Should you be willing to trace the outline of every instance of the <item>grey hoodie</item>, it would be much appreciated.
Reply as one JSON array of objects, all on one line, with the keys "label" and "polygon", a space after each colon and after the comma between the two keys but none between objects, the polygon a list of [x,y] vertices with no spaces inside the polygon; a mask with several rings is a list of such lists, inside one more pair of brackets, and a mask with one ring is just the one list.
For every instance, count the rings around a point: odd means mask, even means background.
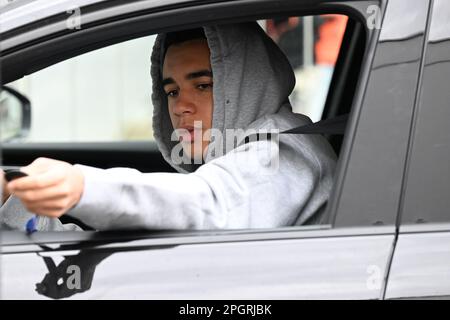
[{"label": "grey hoodie", "polygon": [[[177,164],[172,161],[171,152],[178,142],[170,140],[173,130],[167,109],[167,101],[161,85],[161,63],[164,35],[158,35],[153,48],[151,74],[153,82],[152,98],[154,109],[153,123],[155,139],[163,156],[179,173],[144,173],[127,168],[100,169],[76,164],[85,174],[84,192],[80,201],[68,214],[99,230],[143,228],[187,229],[242,228],[269,228],[316,223],[320,222],[331,189],[336,157],[329,143],[321,135],[297,135],[281,134],[275,139],[264,139],[237,146],[231,150],[225,148],[231,142],[214,134],[208,149],[209,153],[203,165],[199,167],[191,164]],[[288,97],[296,83],[293,71],[286,57],[256,22],[208,27],[204,28],[211,54],[211,63],[213,74],[213,128],[223,132],[227,129],[243,129],[247,132],[256,131],[284,130],[312,122],[306,116],[292,113]]]}]

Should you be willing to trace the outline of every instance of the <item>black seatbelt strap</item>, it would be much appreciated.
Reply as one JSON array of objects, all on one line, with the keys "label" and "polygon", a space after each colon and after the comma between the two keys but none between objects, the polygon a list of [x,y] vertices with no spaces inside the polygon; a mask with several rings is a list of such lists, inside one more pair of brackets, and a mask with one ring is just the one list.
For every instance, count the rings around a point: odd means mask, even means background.
[{"label": "black seatbelt strap", "polygon": [[[348,118],[348,114],[344,114],[334,118],[322,120],[315,123],[304,125],[280,132],[279,134],[319,134],[340,135],[344,134]],[[270,140],[273,133],[267,132],[269,133],[258,133],[247,136],[244,139],[239,145],[246,144],[250,142],[265,140]]]},{"label": "black seatbelt strap", "polygon": [[341,115],[334,118],[322,120],[317,122],[306,125],[301,126],[284,131],[279,134],[326,134],[343,135],[345,131],[346,125],[348,118],[348,114],[344,114],[346,115]]}]

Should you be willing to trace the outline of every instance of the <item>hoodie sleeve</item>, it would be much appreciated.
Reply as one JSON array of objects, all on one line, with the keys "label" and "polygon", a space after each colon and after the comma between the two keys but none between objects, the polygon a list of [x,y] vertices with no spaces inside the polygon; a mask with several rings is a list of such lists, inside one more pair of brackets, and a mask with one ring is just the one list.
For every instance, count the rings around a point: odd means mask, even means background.
[{"label": "hoodie sleeve", "polygon": [[[33,217],[33,214],[26,209],[18,198],[14,196],[10,196],[6,202],[0,207],[0,229],[11,230],[20,230],[25,232],[25,227],[28,220]],[[38,231],[82,231],[82,228],[72,223],[63,224],[59,219],[40,216],[37,223],[36,227]]]},{"label": "hoodie sleeve", "polygon": [[238,147],[224,156],[206,163],[195,172],[187,174],[173,173],[142,173],[136,170],[127,168],[99,169],[81,165],[77,165],[85,175],[84,191],[79,203],[66,213],[99,230],[145,228],[171,229],[260,228],[301,224],[312,216],[317,209],[327,200],[331,182],[330,172],[325,172],[319,160],[307,152],[293,155],[294,148],[284,147],[270,141],[257,141]]}]

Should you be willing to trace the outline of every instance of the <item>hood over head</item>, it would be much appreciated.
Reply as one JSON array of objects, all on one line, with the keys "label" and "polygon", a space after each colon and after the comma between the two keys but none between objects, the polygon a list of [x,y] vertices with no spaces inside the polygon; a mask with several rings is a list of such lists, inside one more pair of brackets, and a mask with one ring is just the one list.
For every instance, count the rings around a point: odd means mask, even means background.
[{"label": "hood over head", "polygon": [[[246,129],[255,121],[263,116],[277,113],[284,104],[289,103],[288,98],[295,85],[295,78],[292,68],[284,54],[281,50],[256,22],[246,22],[248,23],[231,24],[203,27],[210,50],[210,59],[213,76],[213,107],[212,128],[220,130],[224,136],[222,142],[213,135],[211,145],[215,143],[222,143],[224,149],[226,145],[225,129]],[[151,74],[153,85],[152,101],[153,105],[153,130],[155,139],[164,159],[179,172],[194,172],[199,165],[189,164],[175,165],[171,158],[172,149],[180,142],[171,140],[173,129],[168,110],[167,99],[162,86],[162,65],[166,34],[159,34],[155,41],[151,58]],[[207,162],[213,159],[209,156]]]}]

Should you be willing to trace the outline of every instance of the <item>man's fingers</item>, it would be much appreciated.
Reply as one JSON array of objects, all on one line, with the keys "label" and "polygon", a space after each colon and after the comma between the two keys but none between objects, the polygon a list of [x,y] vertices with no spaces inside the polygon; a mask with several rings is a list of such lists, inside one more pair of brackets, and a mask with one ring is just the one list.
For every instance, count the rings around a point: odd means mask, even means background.
[{"label": "man's fingers", "polygon": [[7,182],[4,176],[5,174],[3,170],[4,169],[0,169],[0,177],[1,195],[1,199],[2,205],[7,200],[10,195],[10,193],[7,187]]},{"label": "man's fingers", "polygon": [[57,198],[53,199],[40,202],[31,203],[27,202],[25,204],[27,208],[28,209],[34,213],[40,214],[44,211],[53,210],[63,210],[67,205],[67,199],[63,198]]},{"label": "man's fingers", "polygon": [[49,159],[39,158],[27,167],[21,168],[21,171],[29,174],[29,176],[19,178],[12,181],[7,184],[7,189],[13,194],[19,198],[28,210],[37,214],[53,217],[59,217],[72,207],[81,197],[83,186],[83,175],[70,164],[65,162]]},{"label": "man's fingers", "polygon": [[16,197],[17,197],[24,201],[31,203],[40,202],[44,201],[57,199],[70,196],[70,192],[69,188],[63,185],[57,184],[46,188],[34,189],[28,189],[24,191],[19,190],[14,193]]},{"label": "man's fingers", "polygon": [[50,166],[56,164],[54,163],[59,161],[41,157],[36,159],[30,164],[27,166],[20,168],[20,170],[28,174],[29,175],[34,175],[42,173],[48,171],[48,170]]},{"label": "man's fingers", "polygon": [[52,217],[59,217],[67,211],[70,204],[68,198],[64,197],[37,202],[29,202],[25,201],[24,204],[27,209],[31,212],[40,215]]},{"label": "man's fingers", "polygon": [[59,207],[53,206],[49,205],[51,206],[44,207],[38,206],[40,207],[26,206],[27,210],[40,216],[45,216],[53,218],[57,218],[61,217],[64,213],[64,210],[60,209]]},{"label": "man's fingers", "polygon": [[60,183],[65,177],[64,172],[60,168],[56,168],[44,172],[39,174],[36,174],[20,178],[17,179],[8,183],[8,189],[13,192],[17,192],[24,191],[32,189],[38,189],[47,188],[54,185]]}]

